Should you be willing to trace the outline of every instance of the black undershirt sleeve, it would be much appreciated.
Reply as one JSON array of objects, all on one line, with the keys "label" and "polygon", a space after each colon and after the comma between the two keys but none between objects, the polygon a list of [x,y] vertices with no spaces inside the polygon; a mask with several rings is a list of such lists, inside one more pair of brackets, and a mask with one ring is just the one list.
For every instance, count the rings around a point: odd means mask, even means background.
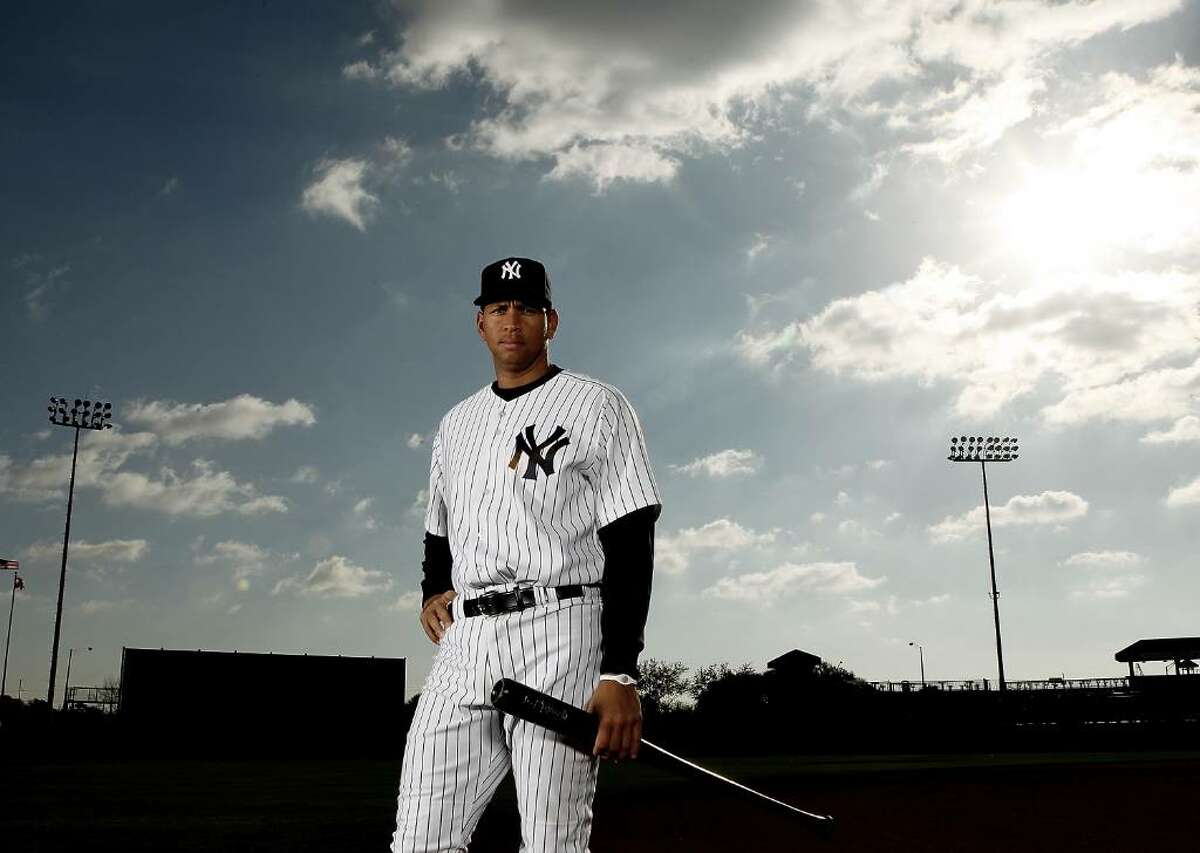
[{"label": "black undershirt sleeve", "polygon": [[644,646],[644,628],[648,613],[653,567],[654,525],[662,506],[654,505],[636,510],[599,529],[598,534],[605,558],[602,584],[603,604],[601,619],[602,649],[601,674],[625,674],[638,679],[637,659]]},{"label": "black undershirt sleeve", "polygon": [[424,541],[424,549],[422,589],[422,602],[427,601],[431,596],[445,592],[452,588],[451,573],[452,560],[448,537],[438,536],[426,531]]}]

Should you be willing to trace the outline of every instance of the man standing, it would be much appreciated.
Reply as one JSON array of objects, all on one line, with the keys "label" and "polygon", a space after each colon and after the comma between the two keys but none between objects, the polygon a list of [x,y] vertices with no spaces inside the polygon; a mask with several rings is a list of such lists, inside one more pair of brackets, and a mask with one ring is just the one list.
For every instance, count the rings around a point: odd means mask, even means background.
[{"label": "man standing", "polygon": [[[394,853],[464,850],[487,803],[510,767],[514,774],[521,816],[522,850],[567,853],[588,850],[598,757],[635,758],[641,733],[641,710],[636,690],[637,664],[649,602],[653,556],[653,527],[661,508],[639,421],[627,399],[611,385],[549,363],[549,343],[559,326],[546,268],[536,260],[510,256],[482,270],[476,328],[492,357],[496,380],[453,407],[441,420],[432,445],[420,622],[430,640],[439,646],[409,731],[400,783]],[[490,688],[505,676],[598,714],[601,726],[590,757],[544,729],[502,714],[490,705]]]}]

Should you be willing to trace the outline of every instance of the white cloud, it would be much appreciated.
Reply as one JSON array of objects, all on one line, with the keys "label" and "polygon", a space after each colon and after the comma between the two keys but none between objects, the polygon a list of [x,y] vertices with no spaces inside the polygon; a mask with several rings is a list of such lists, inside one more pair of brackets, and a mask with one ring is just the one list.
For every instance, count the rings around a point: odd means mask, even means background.
[{"label": "white cloud", "polygon": [[852,599],[848,601],[848,612],[852,614],[871,613],[877,613],[882,610],[882,606],[879,601],[871,600],[856,600]]},{"label": "white cloud", "polygon": [[378,525],[378,519],[370,513],[374,502],[374,498],[367,497],[360,500],[355,503],[352,509],[353,513],[360,521],[366,530],[375,530]]},{"label": "white cloud", "polygon": [[408,449],[418,449],[426,443],[427,437],[422,435],[419,433],[411,433],[406,442]]},{"label": "white cloud", "polygon": [[428,176],[429,181],[433,184],[439,184],[445,188],[450,193],[457,193],[465,181],[453,170],[447,170],[442,172],[430,172]]},{"label": "white cloud", "polygon": [[692,476],[705,476],[715,478],[724,478],[732,476],[754,474],[761,466],[763,461],[761,456],[749,449],[726,449],[694,460],[681,466],[671,465],[672,470]]},{"label": "white cloud", "polygon": [[1133,592],[1146,584],[1147,580],[1144,575],[1136,574],[1126,574],[1089,579],[1085,585],[1072,591],[1070,596],[1077,599],[1100,600],[1107,600],[1125,598],[1129,597]]},{"label": "white cloud", "polygon": [[1167,443],[1171,444],[1200,441],[1200,417],[1193,415],[1187,415],[1178,419],[1169,430],[1151,432],[1139,439],[1143,443],[1156,444]]},{"label": "white cloud", "polygon": [[556,154],[556,164],[546,177],[559,180],[574,177],[581,177],[592,181],[595,192],[600,193],[615,181],[621,180],[637,182],[664,182],[673,178],[679,166],[679,161],[662,153],[649,144],[604,144],[598,143],[585,146],[576,144]]},{"label": "white cloud", "polygon": [[866,382],[905,379],[927,386],[937,382],[961,386],[953,407],[957,416],[984,419],[1044,382],[1059,385],[1062,399],[1042,409],[1043,420],[1056,427],[1094,419],[1121,419],[1145,422],[1188,415],[1193,394],[1200,390],[1200,361],[1185,368],[1166,367],[1169,362],[1200,357],[1200,276],[1177,269],[1160,272],[1082,273],[1038,276],[1002,287],[928,258],[907,281],[832,302],[814,316],[775,327],[744,329],[735,337],[735,349],[747,364],[778,369],[805,351],[813,369]]},{"label": "white cloud", "polygon": [[273,595],[288,592],[310,597],[329,598],[346,598],[359,597],[386,590],[391,587],[391,579],[386,577],[383,572],[368,569],[354,564],[343,556],[335,555],[317,563],[308,575],[285,578],[277,582],[273,590]]},{"label": "white cloud", "polygon": [[50,305],[54,297],[67,286],[65,277],[71,268],[66,264],[42,272],[30,268],[25,275],[25,286],[30,288],[23,297],[29,317],[36,322],[42,322],[48,318]]},{"label": "white cloud", "polygon": [[346,79],[353,80],[362,80],[367,81],[379,79],[381,75],[380,70],[365,60],[359,60],[346,65],[342,69],[342,74]]},{"label": "white cloud", "polygon": [[[1065,491],[1045,491],[1037,495],[1015,496],[1004,505],[991,507],[991,522],[994,527],[1025,525],[1056,525],[1086,516],[1089,504],[1078,495]],[[979,506],[961,516],[948,517],[941,522],[928,528],[932,542],[939,543],[957,541],[984,529],[986,521],[984,506]]]},{"label": "white cloud", "polygon": [[777,532],[758,533],[726,518],[720,518],[697,528],[683,528],[673,534],[656,536],[655,545],[655,563],[658,570],[674,576],[686,571],[693,556],[699,552],[727,553],[765,546],[775,542]]},{"label": "white cloud", "polygon": [[1144,562],[1144,557],[1136,553],[1127,551],[1101,551],[1097,552],[1078,552],[1061,561],[1060,565],[1073,567],[1078,566],[1088,568],[1103,569],[1126,568],[1139,565]]},{"label": "white cloud", "polygon": [[869,578],[861,575],[853,562],[828,563],[829,562],[803,564],[786,563],[770,571],[745,573],[740,575],[723,577],[703,591],[706,597],[737,601],[747,601],[769,606],[776,600],[805,592],[824,594],[848,594],[876,587],[884,582],[886,578]]},{"label": "white cloud", "polygon": [[860,521],[853,519],[847,519],[839,522],[837,530],[840,535],[851,538],[865,541],[879,537],[881,534]]},{"label": "white cloud", "polygon": [[194,562],[199,566],[219,566],[230,570],[235,583],[244,591],[248,587],[248,583],[242,584],[248,577],[263,574],[266,570],[270,555],[268,551],[255,544],[231,540],[225,540],[215,544],[209,552],[195,555]]},{"label": "white cloud", "polygon": [[81,602],[78,606],[79,611],[86,615],[92,615],[128,607],[134,603],[134,599],[108,600],[101,600],[92,599]]},{"label": "white cloud", "polygon": [[[102,542],[90,543],[84,540],[72,541],[69,548],[69,557],[72,562],[94,563],[99,562],[113,562],[130,563],[139,561],[148,551],[147,541],[143,539],[115,539]],[[30,546],[27,551],[30,560],[56,560],[61,558],[62,548],[61,542],[40,542]]]},{"label": "white cloud", "polygon": [[241,394],[224,401],[207,404],[160,401],[135,401],[123,415],[127,422],[138,424],[161,437],[166,444],[174,446],[198,439],[213,439],[231,441],[264,438],[278,427],[294,425],[311,426],[316,422],[315,412],[311,406],[292,399],[276,404],[248,394]]},{"label": "white cloud", "polygon": [[904,515],[899,512],[893,512],[888,514],[884,520],[884,524],[890,524],[900,519]]},{"label": "white cloud", "polygon": [[907,609],[942,605],[951,600],[951,594],[945,593],[932,596],[925,599],[902,599],[894,595],[888,596],[884,601],[851,599],[848,604],[848,613],[852,614],[871,613],[885,613],[890,616],[894,616]]},{"label": "white cloud", "polygon": [[388,608],[390,611],[416,612],[420,609],[422,602],[422,593],[418,591],[412,591],[401,594]]},{"label": "white cloud", "polygon": [[422,487],[418,492],[409,508],[409,514],[414,517],[423,519],[427,511],[429,502],[429,494],[428,489]]},{"label": "white cloud", "polygon": [[768,248],[771,242],[771,236],[760,233],[754,233],[754,241],[747,251],[746,249],[747,261],[752,262],[763,252]]},{"label": "white cloud", "polygon": [[[103,488],[112,476],[134,455],[149,452],[157,445],[157,437],[151,433],[124,433],[118,428],[98,432],[88,431],[81,435],[76,474],[76,488]],[[8,456],[0,453],[0,493],[21,501],[36,502],[65,499],[71,471],[71,454],[57,454],[35,458],[26,464],[17,464]]]},{"label": "white cloud", "polygon": [[384,140],[381,147],[386,163],[394,168],[402,167],[411,160],[413,153],[411,145],[404,138],[387,136]]},{"label": "white cloud", "polygon": [[1200,504],[1200,476],[1183,486],[1171,489],[1165,501],[1167,506],[1173,508]]},{"label": "white cloud", "polygon": [[850,192],[850,198],[856,201],[863,201],[878,192],[889,172],[889,167],[887,163],[882,161],[878,161],[872,164],[870,174]]},{"label": "white cloud", "polygon": [[319,473],[316,467],[307,465],[298,467],[290,479],[290,482],[296,483],[315,484],[319,478]]},{"label": "white cloud", "polygon": [[[582,3],[530,4],[494,0],[468,3],[411,3],[396,11],[403,28],[396,49],[382,47],[376,64],[356,61],[342,71],[350,79],[374,79],[383,73],[393,85],[439,89],[462,77],[477,80],[493,90],[486,109],[463,135],[466,144],[505,159],[550,159],[550,177],[587,176],[599,189],[616,180],[662,181],[674,174],[682,157],[737,147],[754,135],[756,124],[803,88],[815,99],[810,115],[819,118],[839,108],[867,118],[878,116],[916,154],[951,161],[992,143],[1033,111],[1032,99],[1043,90],[1051,55],[1108,31],[1157,20],[1181,8],[1181,0],[1097,0],[1092,3],[979,0],[954,5],[941,0],[852,4],[830,0],[801,4],[780,0],[752,5],[709,4],[702,15],[682,0],[639,5]],[[903,81],[906,97],[884,98],[877,84]],[[947,91],[939,85],[949,75],[957,82]]]},{"label": "white cloud", "polygon": [[287,503],[281,496],[259,495],[253,485],[237,482],[229,472],[215,470],[212,462],[199,459],[192,461],[193,477],[180,476],[170,467],[162,467],[157,480],[137,472],[118,472],[101,485],[103,500],[107,505],[152,510],[175,516],[209,517],[226,512],[236,512],[243,515],[253,515],[268,512],[287,512]]},{"label": "white cloud", "polygon": [[1140,572],[1128,571],[1144,564],[1145,558],[1137,553],[1126,551],[1077,552],[1059,563],[1064,567],[1085,569],[1088,575],[1069,592],[1072,598],[1094,600],[1126,598],[1134,591],[1147,583],[1147,577]]},{"label": "white cloud", "polygon": [[827,519],[827,515],[822,512],[814,512],[809,517],[810,522],[817,525],[822,524]]},{"label": "white cloud", "polygon": [[[1072,166],[1059,175],[1078,196],[1077,202],[1063,200],[1077,220],[1088,247],[1109,254],[1115,249],[1154,254],[1195,253],[1200,232],[1200,68],[1186,65],[1178,57],[1174,63],[1150,69],[1142,81],[1121,73],[1106,73],[1098,83],[1087,81],[1090,109],[1061,123],[1050,132],[1072,138]],[[1065,212],[1047,198],[1046,216],[1052,218]],[[1076,231],[1058,228],[1069,235]]]},{"label": "white cloud", "polygon": [[326,215],[342,219],[362,231],[366,230],[367,223],[380,203],[379,199],[362,187],[368,168],[367,160],[349,158],[340,160],[322,160],[315,169],[316,180],[303,191],[302,208],[315,215]]}]

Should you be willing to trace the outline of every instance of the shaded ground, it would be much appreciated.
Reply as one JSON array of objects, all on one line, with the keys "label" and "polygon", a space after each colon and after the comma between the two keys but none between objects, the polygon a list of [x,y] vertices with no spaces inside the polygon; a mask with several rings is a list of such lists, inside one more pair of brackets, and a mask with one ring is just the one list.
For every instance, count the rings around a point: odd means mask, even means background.
[{"label": "shaded ground", "polygon": [[[832,842],[818,840],[787,816],[642,766],[604,766],[597,801],[592,851],[727,851],[792,850],[854,851],[1192,851],[1200,848],[1194,827],[1187,827],[1200,785],[1200,753],[1118,754],[709,760],[703,763],[807,810],[835,814],[839,827]],[[0,806],[6,849],[25,851],[386,851],[391,834],[398,761],[130,761],[4,762],[5,791]],[[506,784],[481,824],[472,853],[514,852],[518,845],[514,795]]]}]

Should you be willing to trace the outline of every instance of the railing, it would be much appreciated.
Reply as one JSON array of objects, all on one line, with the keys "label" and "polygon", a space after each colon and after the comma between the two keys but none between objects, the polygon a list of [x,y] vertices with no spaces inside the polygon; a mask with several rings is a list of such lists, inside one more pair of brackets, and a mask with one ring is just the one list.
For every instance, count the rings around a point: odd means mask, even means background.
[{"label": "railing", "polygon": [[906,681],[887,681],[867,682],[875,689],[882,692],[918,692],[922,690],[932,690],[950,692],[985,691],[996,688],[986,679],[980,680],[948,681],[943,680],[939,681],[929,680],[923,683],[919,681],[914,682]]},{"label": "railing", "polygon": [[[1044,680],[1019,680],[1006,682],[1007,689],[1017,691],[1060,691],[1093,690],[1111,691],[1129,688],[1129,683],[1126,677],[1116,678],[1094,678],[1072,679],[1053,678]],[[975,680],[940,681],[928,680],[923,684],[918,681],[880,681],[868,682],[873,688],[881,692],[896,693],[906,693],[930,690],[945,692],[996,691],[997,687],[996,683],[987,679]]]},{"label": "railing", "polygon": [[1007,688],[1015,690],[1109,690],[1126,689],[1129,685],[1127,677],[1112,678],[1056,679],[1040,680],[1008,681]]},{"label": "railing", "polygon": [[98,707],[107,712],[114,712],[119,702],[120,687],[98,687],[76,686],[69,688],[65,703],[67,708],[78,708],[90,706]]}]

